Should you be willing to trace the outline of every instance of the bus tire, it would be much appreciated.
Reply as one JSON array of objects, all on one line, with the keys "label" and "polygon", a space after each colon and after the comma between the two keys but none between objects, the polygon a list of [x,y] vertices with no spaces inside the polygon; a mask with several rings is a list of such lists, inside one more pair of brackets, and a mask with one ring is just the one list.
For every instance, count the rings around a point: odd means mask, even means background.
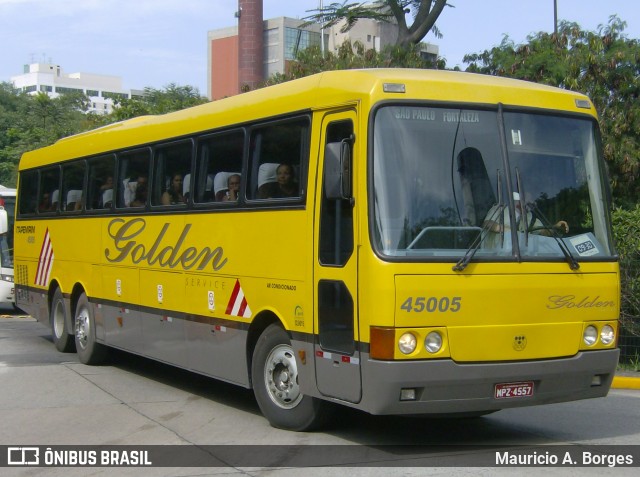
[{"label": "bus tire", "polygon": [[76,306],[75,321],[75,339],[76,349],[80,362],[84,364],[91,365],[101,364],[106,358],[107,348],[96,341],[95,321],[92,308],[85,293],[81,293]]},{"label": "bus tire", "polygon": [[287,333],[280,326],[272,324],[267,327],[257,341],[252,361],[252,377],[254,394],[262,413],[273,427],[296,431],[305,431],[316,428],[324,422],[327,414],[327,403],[319,399],[303,395],[300,391],[298,383],[298,373],[296,359]]},{"label": "bus tire", "polygon": [[67,324],[67,311],[64,299],[60,289],[56,288],[51,302],[50,315],[50,319],[53,341],[58,351],[67,353],[74,351],[74,337],[69,332]]}]

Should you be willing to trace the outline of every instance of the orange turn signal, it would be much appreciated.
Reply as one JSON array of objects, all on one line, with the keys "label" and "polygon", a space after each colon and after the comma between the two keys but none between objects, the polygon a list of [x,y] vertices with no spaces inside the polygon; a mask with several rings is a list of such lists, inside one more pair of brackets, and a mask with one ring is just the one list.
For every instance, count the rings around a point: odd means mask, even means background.
[{"label": "orange turn signal", "polygon": [[394,360],[395,340],[395,328],[370,327],[370,355],[371,359],[388,360]]}]

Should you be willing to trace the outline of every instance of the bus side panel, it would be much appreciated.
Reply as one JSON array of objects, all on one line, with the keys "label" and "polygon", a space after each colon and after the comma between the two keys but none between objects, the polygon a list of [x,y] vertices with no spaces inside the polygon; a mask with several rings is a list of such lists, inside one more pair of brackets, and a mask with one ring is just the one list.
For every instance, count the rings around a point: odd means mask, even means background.
[{"label": "bus side panel", "polygon": [[[150,270],[140,270],[140,302],[145,308],[140,313],[144,346],[144,355],[182,367],[187,367],[187,360],[188,352],[185,339],[185,322],[183,313],[169,311],[173,310],[180,310],[184,305],[184,282],[182,273]],[[147,307],[156,309],[147,309]]]},{"label": "bus side panel", "polygon": [[192,316],[185,324],[185,330],[188,353],[188,366],[191,370],[244,386],[249,388],[249,379],[247,369],[246,341],[248,334],[246,329],[241,329],[240,324],[232,321],[213,320],[206,317]]},{"label": "bus side panel", "polygon": [[[142,328],[140,315],[137,308],[131,306],[139,302],[139,270],[135,268],[103,266],[97,268],[101,272],[103,302],[100,306],[102,320],[98,320],[98,316],[96,313],[96,329],[98,338],[103,337],[106,344],[129,351],[140,352],[142,345]],[[100,332],[103,327],[103,333]]]},{"label": "bus side panel", "polygon": [[226,312],[237,278],[199,273],[188,273],[184,275],[185,291],[185,299],[181,310],[186,311],[185,326],[185,335],[189,369],[248,387],[249,383],[247,363],[246,345],[248,325],[230,320]]}]

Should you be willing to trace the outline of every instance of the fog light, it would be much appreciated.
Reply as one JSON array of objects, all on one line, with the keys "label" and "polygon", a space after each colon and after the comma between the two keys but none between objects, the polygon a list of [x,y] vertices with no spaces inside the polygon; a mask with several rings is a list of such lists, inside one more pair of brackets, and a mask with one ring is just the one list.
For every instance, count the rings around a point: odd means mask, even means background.
[{"label": "fog light", "polygon": [[403,354],[409,354],[413,352],[416,348],[417,342],[415,336],[411,333],[405,333],[398,339],[398,347]]},{"label": "fog light", "polygon": [[599,375],[594,375],[592,378],[591,386],[593,387],[597,387],[602,385],[602,377]]},{"label": "fog light", "polygon": [[416,390],[412,388],[403,388],[402,390],[401,388],[400,400],[403,401],[412,401],[416,400]]},{"label": "fog light", "polygon": [[604,345],[608,345],[612,343],[614,341],[615,337],[615,332],[612,326],[608,325],[604,325],[600,333],[600,337],[601,341]]},{"label": "fog light", "polygon": [[592,346],[597,340],[598,333],[596,328],[592,325],[589,326],[584,329],[583,339],[585,344],[589,346]]},{"label": "fog light", "polygon": [[441,350],[442,344],[442,338],[439,332],[434,331],[429,333],[425,339],[424,345],[427,352],[432,353],[430,354],[436,353]]}]

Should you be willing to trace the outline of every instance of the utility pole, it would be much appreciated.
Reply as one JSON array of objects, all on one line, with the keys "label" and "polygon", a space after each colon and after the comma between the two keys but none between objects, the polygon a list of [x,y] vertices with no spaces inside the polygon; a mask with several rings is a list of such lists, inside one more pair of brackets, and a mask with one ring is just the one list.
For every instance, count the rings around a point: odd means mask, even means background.
[{"label": "utility pole", "polygon": [[557,17],[557,0],[554,0],[554,33],[557,38],[558,29],[557,31],[558,24]]}]

